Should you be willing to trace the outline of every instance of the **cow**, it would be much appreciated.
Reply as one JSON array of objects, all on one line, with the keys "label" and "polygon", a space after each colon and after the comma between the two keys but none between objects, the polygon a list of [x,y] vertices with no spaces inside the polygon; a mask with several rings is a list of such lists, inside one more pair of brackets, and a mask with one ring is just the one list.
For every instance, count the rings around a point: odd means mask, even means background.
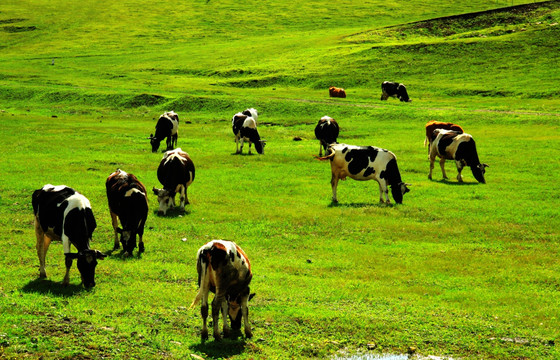
[{"label": "cow", "polygon": [[323,148],[326,152],[328,146],[333,143],[337,143],[337,138],[339,134],[339,125],[335,120],[328,116],[323,116],[319,121],[316,126],[314,131],[316,137],[320,142],[320,147],[319,156],[323,156],[322,155]]},{"label": "cow", "polygon": [[[145,223],[148,215],[148,205],[147,192],[145,187],[135,176],[120,169],[110,174],[106,181],[106,191],[111,218],[114,231],[114,250],[119,249],[119,235],[125,254],[130,256],[136,246],[136,234],[139,238],[138,248],[139,254],[145,251],[143,237]],[[118,219],[119,219],[123,229],[119,228]]]},{"label": "cow", "polygon": [[194,164],[189,155],[180,148],[165,152],[157,170],[157,178],[164,187],[160,189],[153,187],[154,194],[157,195],[159,204],[158,215],[166,215],[167,210],[175,207],[175,196],[178,191],[180,194],[180,210],[184,211],[185,204],[189,204],[187,193],[188,186],[194,181],[195,175],[195,169]]},{"label": "cow", "polygon": [[393,97],[397,97],[401,102],[409,102],[413,101],[409,98],[405,85],[399,83],[384,81],[381,86],[382,90],[381,100],[387,100],[389,96]]},{"label": "cow", "polygon": [[[107,256],[100,251],[89,248],[92,234],[97,225],[88,199],[73,189],[64,185],[55,186],[48,184],[32,193],[32,204],[34,215],[34,224],[37,241],[36,248],[40,264],[39,273],[41,278],[46,278],[45,263],[46,254],[51,241],[62,241],[65,258],[66,272],[62,284],[65,286],[69,285],[69,272],[72,265],[73,259],[77,259],[77,266],[81,275],[82,283],[87,289],[95,286],[95,270],[99,259],[103,259]],[[71,253],[71,244],[77,249],[77,253]]]},{"label": "cow", "polygon": [[252,117],[255,121],[256,124],[258,121],[258,112],[256,109],[252,108],[248,108],[242,112],[242,114],[248,116],[248,117]]},{"label": "cow", "polygon": [[393,198],[396,203],[401,204],[405,193],[409,192],[408,184],[402,182],[400,173],[397,164],[396,156],[390,151],[376,147],[370,146],[363,147],[345,144],[331,144],[327,150],[328,154],[318,160],[325,160],[330,159],[332,176],[331,180],[332,192],[333,193],[332,200],[334,203],[338,202],[337,195],[337,186],[340,179],[345,180],[347,176],[355,180],[369,180],[373,179],[378,182],[380,191],[380,202],[384,204],[386,198],[386,203],[390,205],[390,200],[388,194],[388,186],[390,186]]},{"label": "cow", "polygon": [[432,120],[425,124],[426,135],[424,145],[428,144],[428,153],[429,151],[429,146],[435,138],[434,134],[434,130],[440,128],[438,129],[452,130],[458,133],[462,133],[464,132],[461,126],[448,122],[441,122]]},{"label": "cow", "polygon": [[178,115],[173,111],[169,111],[171,112],[166,112],[160,116],[156,125],[155,130],[155,135],[151,133],[149,138],[152,148],[153,153],[157,152],[161,141],[166,137],[166,144],[167,146],[166,151],[171,150],[177,145],[178,131],[179,119]]},{"label": "cow", "polygon": [[436,129],[434,132],[435,137],[430,146],[429,159],[430,157],[430,169],[428,177],[431,181],[436,156],[440,158],[440,165],[444,179],[448,179],[444,168],[445,160],[455,160],[458,172],[457,179],[459,182],[463,182],[461,171],[465,165],[470,167],[473,175],[479,183],[485,183],[485,169],[489,165],[480,163],[476,148],[475,142],[471,135],[466,133],[460,133],[450,130]]},{"label": "cow", "polygon": [[329,86],[329,96],[331,97],[346,98],[346,93],[344,89],[331,86],[330,88]]},{"label": "cow", "polygon": [[[255,150],[260,154],[264,154],[264,149],[266,142],[260,138],[257,128],[255,119],[242,113],[238,113],[233,116],[232,121],[232,129],[235,136],[236,146],[236,154],[241,154],[244,142],[245,141],[249,141],[249,149],[248,153],[251,154],[251,144],[255,144]],[[239,142],[241,142],[241,148],[239,148]]]},{"label": "cow", "polygon": [[252,333],[248,318],[248,301],[255,295],[250,293],[249,285],[252,279],[251,265],[249,259],[243,250],[235,242],[223,240],[212,240],[200,248],[197,253],[197,269],[199,290],[190,307],[191,309],[201,301],[201,314],[203,322],[201,337],[203,341],[208,339],[207,319],[208,315],[208,299],[209,291],[215,293],[212,303],[213,335],[215,340],[221,340],[219,329],[219,321],[220,311],[222,312],[223,332],[225,337],[230,336],[230,328],[226,316],[228,314],[234,330],[240,330],[242,319],[244,323],[244,330],[246,338],[252,338]]}]

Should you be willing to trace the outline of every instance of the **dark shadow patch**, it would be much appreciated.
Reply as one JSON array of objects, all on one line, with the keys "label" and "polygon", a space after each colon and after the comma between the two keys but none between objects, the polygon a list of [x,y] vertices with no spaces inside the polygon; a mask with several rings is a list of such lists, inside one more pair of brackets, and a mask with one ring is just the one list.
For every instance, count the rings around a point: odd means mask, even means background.
[{"label": "dark shadow patch", "polygon": [[332,202],[327,206],[330,208],[340,207],[343,208],[363,208],[374,207],[378,208],[385,207],[392,207],[395,205],[392,203],[388,204],[377,202],[370,202],[350,203],[346,203]]},{"label": "dark shadow patch", "polygon": [[430,180],[433,182],[441,183],[443,184],[455,186],[459,185],[460,186],[466,186],[477,185],[480,183],[476,182],[458,182],[455,177],[455,179],[452,180],[450,179]]},{"label": "dark shadow patch", "polygon": [[186,207],[190,206],[187,203],[185,210],[183,211],[178,208],[180,207],[172,208],[174,209],[169,209],[165,215],[158,215],[158,212],[156,208],[153,212],[153,216],[155,216],[161,218],[175,218],[183,216],[191,215],[191,211]]},{"label": "dark shadow patch", "polygon": [[[246,341],[244,339],[240,339],[237,334],[232,338],[227,338],[220,341],[216,341],[212,339],[212,334],[210,334],[210,341],[202,342],[196,345],[193,345],[189,348],[194,352],[201,353],[207,355],[204,357],[213,358],[230,358],[234,356],[242,354],[244,352],[247,345]],[[211,328],[208,329],[212,332]]]},{"label": "dark shadow patch", "polygon": [[49,279],[44,279],[38,278],[27,283],[21,290],[26,293],[36,293],[46,295],[53,295],[59,297],[70,297],[88,291],[81,284],[79,285],[71,284],[67,286],[63,286],[61,282],[53,281]]},{"label": "dark shadow patch", "polygon": [[143,94],[137,95],[122,102],[121,105],[125,107],[135,108],[142,106],[153,106],[161,104],[167,100],[164,96],[147,94]]},{"label": "dark shadow patch", "polygon": [[0,29],[4,31],[4,32],[13,33],[25,32],[32,31],[36,30],[38,28],[35,26],[4,26],[0,28]]}]

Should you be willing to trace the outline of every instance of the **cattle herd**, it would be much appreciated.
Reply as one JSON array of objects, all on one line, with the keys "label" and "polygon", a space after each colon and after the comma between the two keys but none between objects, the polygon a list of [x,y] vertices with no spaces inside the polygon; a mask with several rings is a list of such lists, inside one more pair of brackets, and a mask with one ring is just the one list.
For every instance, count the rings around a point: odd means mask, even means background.
[{"label": "cattle herd", "polygon": [[[32,203],[37,241],[36,247],[39,260],[39,274],[41,278],[46,277],[45,264],[46,253],[52,240],[62,241],[65,257],[66,272],[62,284],[69,285],[69,271],[75,258],[84,287],[90,288],[95,286],[95,269],[98,261],[107,257],[102,252],[89,248],[92,234],[97,225],[88,199],[70,187],[47,184],[32,194]],[[253,336],[248,319],[248,302],[252,297],[249,287],[252,277],[250,261],[245,252],[233,241],[213,240],[202,246],[197,253],[196,262],[199,290],[190,308],[200,302],[203,324],[201,338],[208,339],[207,321],[209,292],[216,293],[212,302],[213,335],[216,340],[221,339],[218,323],[221,312],[224,336],[228,336],[231,330],[227,320],[228,316],[233,330],[240,330],[242,320],[246,337]],[[331,170],[332,201],[337,202],[337,186],[339,181],[349,177],[356,180],[375,180],[379,183],[380,202],[389,204],[388,187],[395,202],[402,203],[404,194],[410,191],[407,184],[402,181],[395,154],[388,150],[372,146],[356,146],[336,142],[340,131],[338,122],[329,116],[323,116],[315,126],[315,136],[320,142],[318,160],[330,160]],[[106,180],[106,194],[114,231],[114,251],[122,245],[124,255],[129,257],[137,246],[139,254],[145,251],[143,239],[144,228],[148,215],[148,201],[146,187],[133,175],[117,168]],[[180,193],[180,211],[188,204],[187,188],[195,180],[195,166],[190,156],[177,146],[179,116],[171,110],[161,115],[156,125],[155,135],[149,136],[152,152],[157,152],[162,140],[166,139],[167,147],[157,169],[157,177],[163,188],[152,188],[159,202],[158,215],[166,215],[167,211],[175,207],[175,194]],[[430,121],[425,126],[430,165],[428,178],[432,179],[435,158],[439,157],[443,178],[447,178],[444,166],[445,160],[454,160],[458,169],[457,181],[462,182],[461,172],[464,166],[469,166],[475,179],[481,183],[485,183],[485,169],[488,165],[480,163],[474,139],[457,124]],[[249,143],[249,155],[253,143],[258,154],[264,154],[265,141],[261,139],[257,127],[258,111],[252,107],[234,115],[232,119],[232,128],[236,143],[236,155],[242,152],[244,141]],[[411,101],[404,85],[387,81],[382,83],[382,101],[394,95],[404,102]],[[347,97],[344,89],[330,87],[329,92],[332,97]],[[77,249],[76,253],[71,252],[71,245]]]}]

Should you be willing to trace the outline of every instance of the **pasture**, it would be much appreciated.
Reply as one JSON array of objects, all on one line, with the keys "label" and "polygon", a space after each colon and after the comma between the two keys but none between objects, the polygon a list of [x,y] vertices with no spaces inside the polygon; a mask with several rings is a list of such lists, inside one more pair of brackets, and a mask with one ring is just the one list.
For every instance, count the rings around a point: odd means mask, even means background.
[{"label": "pasture", "polygon": [[[236,2],[232,0],[157,4],[141,0],[87,4],[39,0],[24,2],[8,0],[0,5],[0,299],[0,358],[152,359],[217,358],[248,359],[325,358],[366,353],[415,353],[463,359],[559,359],[560,295],[558,161],[560,157],[559,66],[560,4],[556,1],[453,18],[442,17],[494,9],[512,2],[455,1],[411,2],[352,1]],[[117,167],[135,174],[149,189],[160,186],[155,173],[162,153],[152,154],[148,138],[161,112],[174,109],[180,117],[178,146],[189,153],[196,167],[196,179],[187,191],[191,203],[184,211],[157,217],[157,198],[149,193],[150,209],[144,236],[146,253],[128,259],[112,249],[114,237],[103,183]],[[187,309],[197,292],[196,249],[213,238],[237,241],[251,259],[254,277],[250,288],[256,295],[249,304],[254,337],[200,342],[200,309]],[[82,286],[74,263],[68,288],[61,285],[65,270],[61,243],[52,244],[47,255],[47,279],[39,279],[31,203],[31,192],[47,183],[69,185],[89,198],[98,224],[91,247],[111,254],[97,266],[96,287],[88,292]],[[379,205],[378,183],[347,180],[338,184],[338,204],[331,203],[330,164],[316,160],[320,143],[314,139],[313,127],[324,114],[337,119],[341,129],[339,142],[382,147],[395,152],[403,181],[412,184],[401,205]],[[477,184],[467,167],[463,172],[465,183],[457,184],[455,164],[447,161],[448,180],[443,180],[437,163],[432,182],[427,177],[429,166],[423,126],[429,120],[455,122],[475,137],[481,161],[487,163],[486,184]],[[230,117],[249,106],[259,109],[259,132],[268,142],[262,155],[236,155]],[[379,101],[383,80],[405,82],[413,102]],[[346,99],[329,99],[328,86],[345,87]],[[241,23],[234,22],[236,14],[247,14]]]}]

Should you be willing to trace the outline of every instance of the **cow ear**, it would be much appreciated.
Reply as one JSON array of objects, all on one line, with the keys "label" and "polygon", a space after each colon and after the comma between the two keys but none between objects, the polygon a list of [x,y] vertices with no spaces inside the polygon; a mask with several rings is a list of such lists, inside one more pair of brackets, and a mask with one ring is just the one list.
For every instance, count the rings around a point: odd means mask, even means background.
[{"label": "cow ear", "polygon": [[248,301],[250,301],[256,294],[257,293],[253,293],[249,295]]},{"label": "cow ear", "polygon": [[157,195],[159,194],[159,189],[158,189],[154,187],[153,188],[152,190],[156,196]]},{"label": "cow ear", "polygon": [[98,250],[96,250],[95,253],[97,259],[103,260],[107,255],[103,253]]},{"label": "cow ear", "polygon": [[489,167],[489,165],[484,163],[483,165],[482,163],[483,167],[487,168],[485,167]]}]

